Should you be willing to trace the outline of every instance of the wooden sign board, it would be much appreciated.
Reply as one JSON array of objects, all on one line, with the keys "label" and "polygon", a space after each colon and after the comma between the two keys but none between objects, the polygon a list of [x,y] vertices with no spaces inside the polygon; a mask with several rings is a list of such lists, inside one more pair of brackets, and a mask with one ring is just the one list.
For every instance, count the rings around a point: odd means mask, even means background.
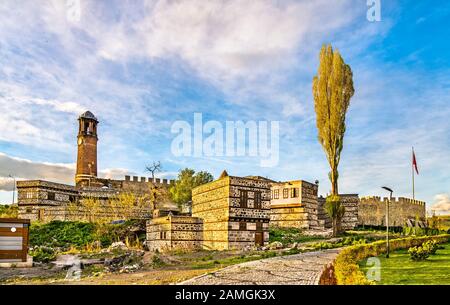
[{"label": "wooden sign board", "polygon": [[27,260],[29,237],[29,228],[30,222],[28,219],[0,218],[0,262],[26,262]]}]

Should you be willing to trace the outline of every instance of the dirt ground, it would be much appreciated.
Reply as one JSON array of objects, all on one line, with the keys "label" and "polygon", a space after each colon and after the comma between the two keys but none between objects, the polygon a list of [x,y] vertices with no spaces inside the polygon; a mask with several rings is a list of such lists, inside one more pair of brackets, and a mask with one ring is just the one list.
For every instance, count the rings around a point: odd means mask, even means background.
[{"label": "dirt ground", "polygon": [[[39,285],[46,284],[53,284],[62,285],[69,284],[98,285],[108,284],[119,285],[144,285],[171,284],[179,282],[204,274],[214,271],[226,266],[240,261],[243,256],[243,252],[237,251],[200,251],[196,252],[184,253],[168,253],[155,255],[154,253],[146,252],[142,261],[142,267],[138,270],[130,273],[106,272],[103,265],[91,265],[84,268],[81,274],[81,279],[77,280],[69,280],[65,278],[68,273],[68,267],[60,267],[49,264],[27,268],[9,268],[0,269],[0,284],[35,284]],[[248,257],[248,252],[245,257]]]}]

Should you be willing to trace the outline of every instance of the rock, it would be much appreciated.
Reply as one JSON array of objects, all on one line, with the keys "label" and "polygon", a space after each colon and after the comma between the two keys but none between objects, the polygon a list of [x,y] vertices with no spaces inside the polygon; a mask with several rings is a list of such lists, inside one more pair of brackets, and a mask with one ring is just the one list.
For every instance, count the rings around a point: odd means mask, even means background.
[{"label": "rock", "polygon": [[283,244],[280,242],[276,241],[271,243],[270,242],[269,246],[268,246],[270,250],[281,249],[283,248]]},{"label": "rock", "polygon": [[109,251],[118,249],[123,250],[127,250],[128,248],[123,242],[119,241],[120,242],[115,242],[111,244],[108,248]]}]

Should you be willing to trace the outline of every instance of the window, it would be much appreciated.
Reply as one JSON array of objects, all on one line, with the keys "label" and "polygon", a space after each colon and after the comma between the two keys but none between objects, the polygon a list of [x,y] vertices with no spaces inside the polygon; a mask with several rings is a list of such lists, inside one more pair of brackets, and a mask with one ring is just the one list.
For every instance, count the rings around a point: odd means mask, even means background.
[{"label": "window", "polygon": [[274,192],[274,199],[279,199],[279,189],[275,189]]},{"label": "window", "polygon": [[240,207],[242,208],[246,208],[247,206],[247,202],[248,196],[247,191],[243,190],[241,190],[240,193]]},{"label": "window", "polygon": [[38,212],[38,220],[40,221],[44,220],[44,218],[45,214],[44,209],[39,209]]},{"label": "window", "polygon": [[26,192],[26,199],[32,199],[33,197],[33,192]]},{"label": "window", "polygon": [[245,231],[247,229],[246,224],[245,222],[240,222],[239,225],[239,230],[241,231]]},{"label": "window", "polygon": [[289,193],[289,189],[285,188],[283,190],[283,198],[288,198]]},{"label": "window", "polygon": [[261,192],[255,192],[254,199],[254,208],[257,209],[261,209]]},{"label": "window", "polygon": [[263,230],[263,223],[261,222],[257,222],[256,225],[256,231],[260,232],[261,231]]},{"label": "window", "polygon": [[297,188],[291,188],[291,198],[294,198],[298,197],[299,193],[299,189]]},{"label": "window", "polygon": [[48,200],[55,200],[55,193],[51,192],[48,192],[47,197]]}]

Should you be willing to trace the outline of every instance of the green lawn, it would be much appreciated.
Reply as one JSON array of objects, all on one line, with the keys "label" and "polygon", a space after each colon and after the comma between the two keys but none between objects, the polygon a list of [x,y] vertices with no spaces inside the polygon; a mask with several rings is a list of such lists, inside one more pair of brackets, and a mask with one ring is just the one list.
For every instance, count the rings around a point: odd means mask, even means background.
[{"label": "green lawn", "polygon": [[449,230],[450,228],[450,216],[448,215],[444,216],[438,216],[440,220],[440,222],[439,226],[441,230]]},{"label": "green lawn", "polygon": [[[392,253],[388,259],[383,256],[379,257],[381,264],[381,281],[377,284],[386,285],[450,285],[450,243],[442,245],[446,248],[444,249],[439,249],[435,255],[430,256],[427,260],[419,262],[415,262],[411,260],[406,250],[400,250]],[[361,269],[365,274],[370,267],[365,266],[366,260],[363,260],[360,264]]]}]

